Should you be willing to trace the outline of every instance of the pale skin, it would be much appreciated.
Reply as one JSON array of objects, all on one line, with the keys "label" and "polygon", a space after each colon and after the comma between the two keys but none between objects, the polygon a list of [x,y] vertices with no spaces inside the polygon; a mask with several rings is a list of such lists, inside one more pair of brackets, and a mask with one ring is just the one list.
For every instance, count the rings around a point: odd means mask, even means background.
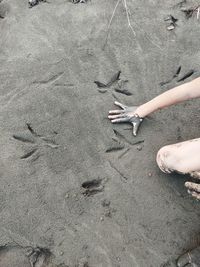
[{"label": "pale skin", "polygon": [[[113,110],[109,111],[108,117],[112,123],[128,122],[132,123],[133,127],[133,134],[136,136],[139,127],[142,122],[139,118],[144,118],[149,115],[156,111],[182,102],[188,100],[200,97],[200,77],[189,82],[176,87],[165,92],[157,96],[151,100],[139,106],[135,106],[129,107],[117,102],[114,103],[122,109]],[[188,174],[194,178],[200,179],[200,138],[190,140],[176,144],[170,145],[163,147],[158,151],[157,158],[157,163],[159,167],[163,172],[167,173],[176,172],[184,174]],[[191,182],[186,182],[185,185],[188,190],[188,193],[193,197],[200,201],[200,184],[195,183]]]}]

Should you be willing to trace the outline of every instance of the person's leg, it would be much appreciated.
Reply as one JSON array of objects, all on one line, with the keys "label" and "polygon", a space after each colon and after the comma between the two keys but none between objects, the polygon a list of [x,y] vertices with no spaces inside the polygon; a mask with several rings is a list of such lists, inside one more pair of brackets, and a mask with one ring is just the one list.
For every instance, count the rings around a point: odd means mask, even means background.
[{"label": "person's leg", "polygon": [[[195,139],[175,144],[166,146],[162,148],[158,151],[157,158],[157,163],[159,167],[163,172],[168,173],[176,172],[182,174],[188,174],[192,177],[200,180],[200,138]],[[188,190],[188,193],[198,200],[200,200],[200,184],[192,182],[186,182],[185,185]]]},{"label": "person's leg", "polygon": [[189,174],[193,177],[196,178],[200,178],[200,138],[196,139],[194,139],[187,141],[163,147],[158,151],[157,158],[157,163],[159,167],[163,172],[167,173],[176,172],[184,174]]},{"label": "person's leg", "polygon": [[[160,169],[165,173],[170,173],[175,172],[183,174],[188,174],[192,177],[196,179],[200,179],[200,137],[199,139],[195,139],[171,145],[166,146],[162,148],[158,151],[157,158],[157,163]],[[190,267],[194,266],[196,267],[200,267],[200,246],[180,256],[177,262],[177,266],[180,267],[186,267],[186,266]],[[190,194],[197,199],[200,199],[200,185],[195,183],[186,182],[186,186],[189,190]]]}]

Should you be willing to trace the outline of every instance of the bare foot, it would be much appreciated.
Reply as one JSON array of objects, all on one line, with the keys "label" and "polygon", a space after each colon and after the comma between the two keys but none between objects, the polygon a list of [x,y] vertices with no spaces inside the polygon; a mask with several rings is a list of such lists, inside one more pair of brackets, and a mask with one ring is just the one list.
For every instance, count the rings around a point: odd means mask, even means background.
[{"label": "bare foot", "polygon": [[198,247],[186,253],[179,257],[179,259],[177,261],[177,266],[180,267],[200,267],[200,247]]},{"label": "bare foot", "polygon": [[[190,195],[198,200],[200,200],[200,184],[198,183],[190,182],[186,182],[185,185],[188,190],[188,192]],[[200,180],[200,171],[193,171],[195,172],[191,172],[190,175],[191,177],[195,179]]]}]

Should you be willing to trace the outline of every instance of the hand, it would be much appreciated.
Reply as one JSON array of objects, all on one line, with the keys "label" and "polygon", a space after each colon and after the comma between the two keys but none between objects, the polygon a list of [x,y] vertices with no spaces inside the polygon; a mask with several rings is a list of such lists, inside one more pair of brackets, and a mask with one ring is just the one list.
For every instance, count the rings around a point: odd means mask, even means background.
[{"label": "hand", "polygon": [[143,118],[140,118],[138,114],[137,113],[137,106],[129,107],[120,103],[116,101],[115,100],[115,105],[116,105],[123,109],[117,110],[113,110],[109,111],[109,115],[108,117],[111,121],[113,123],[129,122],[130,123],[133,125],[133,135],[136,136],[138,131],[139,127],[143,120]]},{"label": "hand", "polygon": [[[192,197],[197,198],[195,199],[200,200],[200,184],[192,182],[186,182],[185,185],[188,190],[188,193],[192,195]],[[198,171],[194,171],[196,172],[193,172],[189,175],[192,177],[197,180],[200,180],[200,172]]]}]

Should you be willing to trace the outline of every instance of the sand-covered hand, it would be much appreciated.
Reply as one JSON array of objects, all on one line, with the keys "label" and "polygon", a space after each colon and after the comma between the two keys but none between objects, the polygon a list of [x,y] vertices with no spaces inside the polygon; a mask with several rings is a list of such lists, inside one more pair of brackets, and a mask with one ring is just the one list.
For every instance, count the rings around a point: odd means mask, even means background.
[{"label": "sand-covered hand", "polygon": [[138,131],[139,127],[143,120],[143,118],[140,118],[138,114],[137,113],[137,106],[134,106],[130,107],[115,101],[115,105],[119,106],[122,109],[118,110],[113,110],[109,111],[109,115],[108,117],[111,121],[113,123],[129,122],[130,123],[133,125],[133,135],[136,136]]}]

